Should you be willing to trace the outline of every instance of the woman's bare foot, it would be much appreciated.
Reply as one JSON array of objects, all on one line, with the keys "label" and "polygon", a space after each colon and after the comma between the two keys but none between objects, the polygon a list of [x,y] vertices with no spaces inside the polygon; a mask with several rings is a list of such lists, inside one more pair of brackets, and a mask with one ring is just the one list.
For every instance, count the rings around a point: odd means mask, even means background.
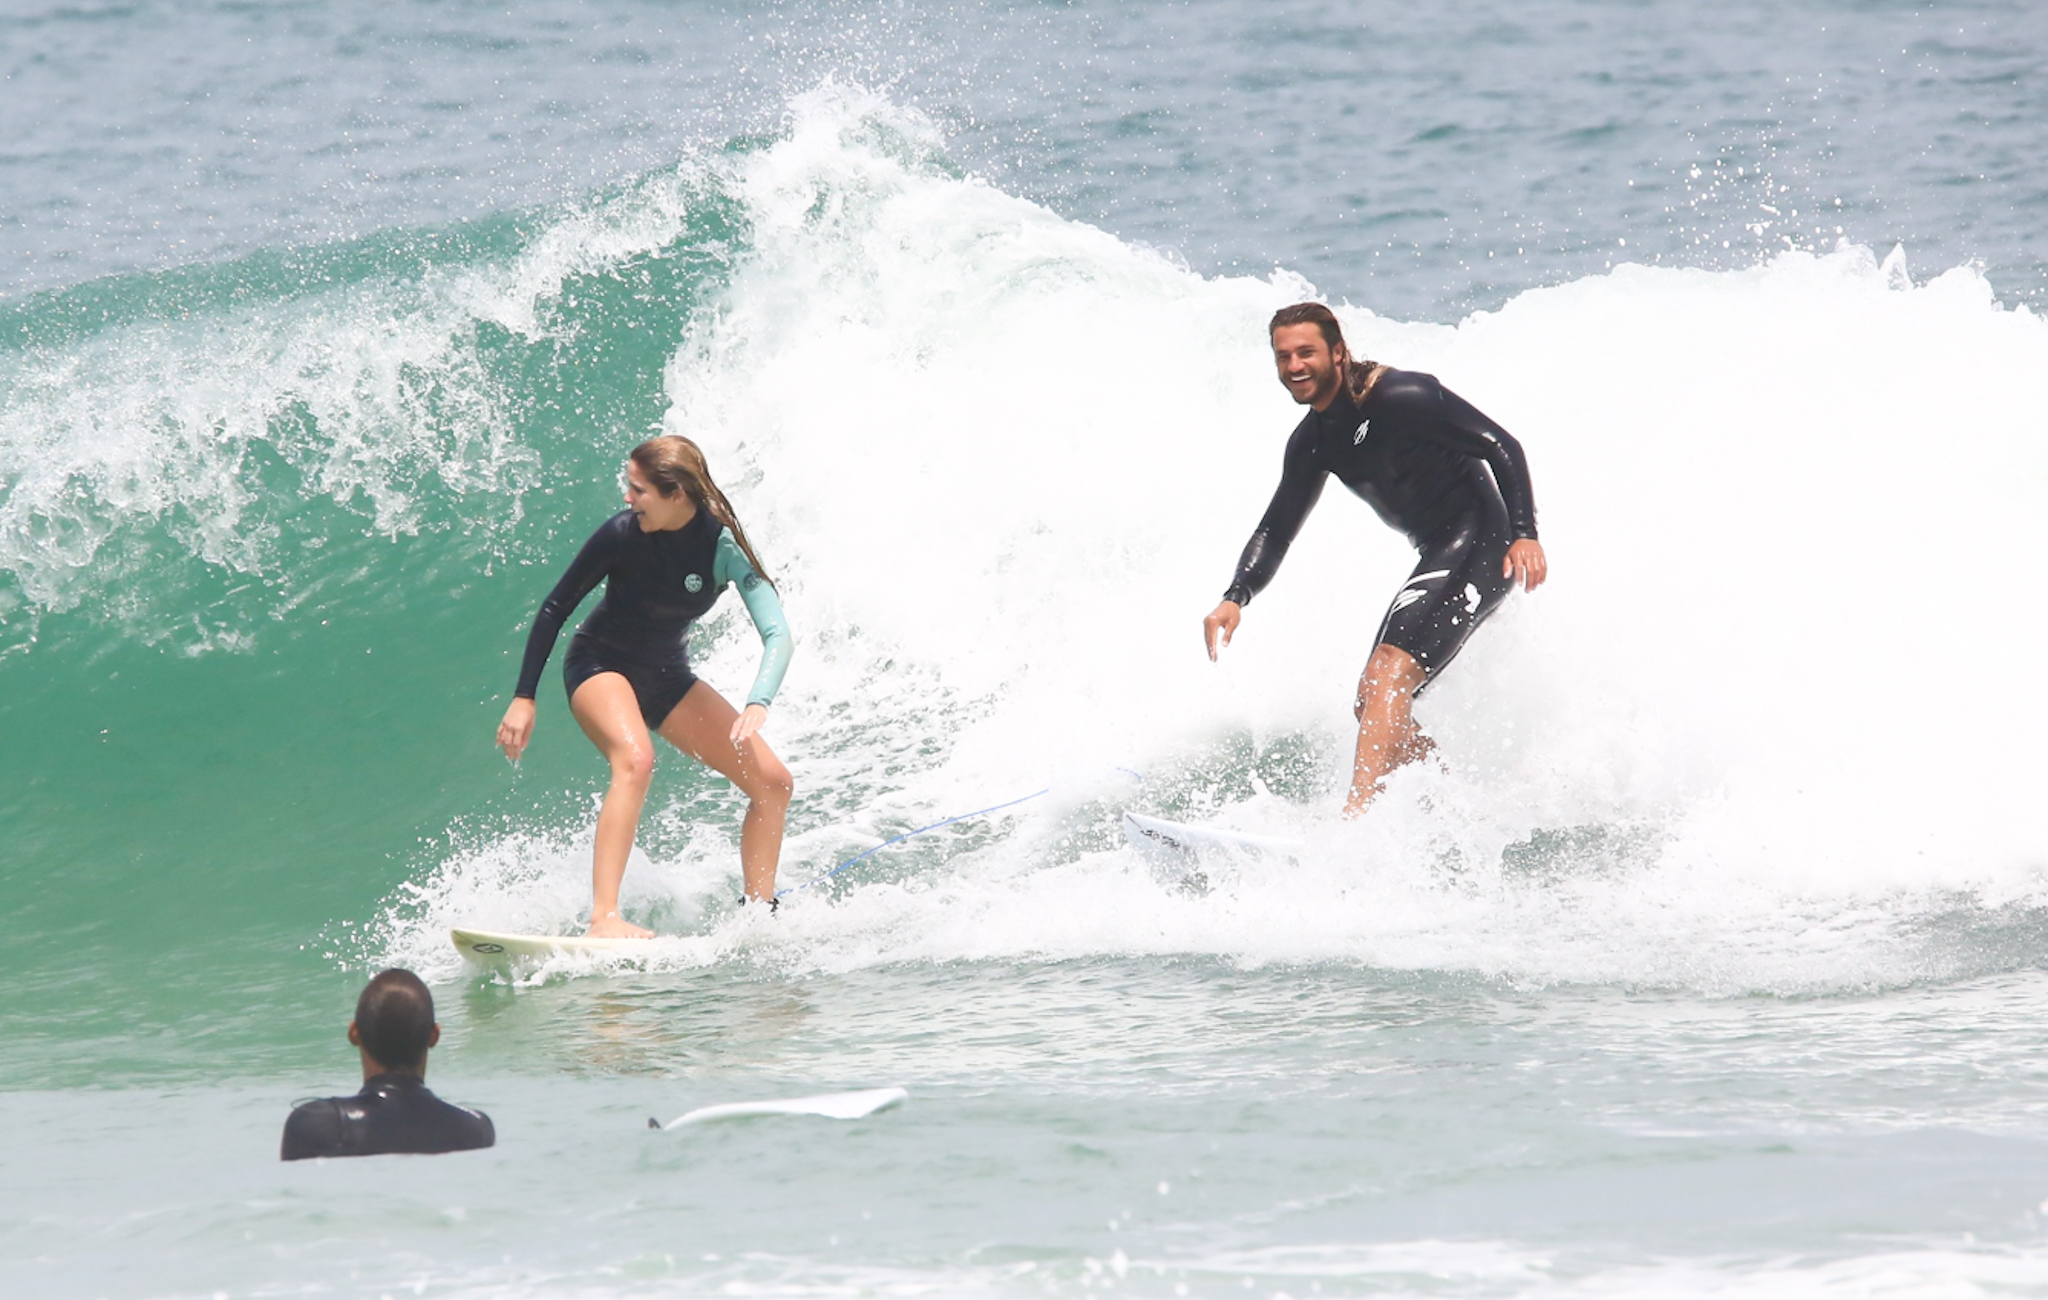
[{"label": "woman's bare foot", "polygon": [[594,917],[586,932],[586,937],[601,938],[640,938],[645,939],[655,937],[654,932],[628,922],[617,912],[609,912],[600,917]]}]

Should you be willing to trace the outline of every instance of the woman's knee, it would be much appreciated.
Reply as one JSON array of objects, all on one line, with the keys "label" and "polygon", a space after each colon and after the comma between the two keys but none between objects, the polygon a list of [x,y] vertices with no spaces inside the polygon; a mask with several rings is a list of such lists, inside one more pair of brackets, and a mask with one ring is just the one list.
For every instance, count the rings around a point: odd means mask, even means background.
[{"label": "woman's knee", "polygon": [[785,808],[793,797],[794,785],[792,776],[785,765],[771,755],[756,767],[745,790],[751,802]]},{"label": "woman's knee", "polygon": [[655,758],[651,744],[629,744],[615,749],[609,756],[613,782],[645,787],[651,784],[655,763]]}]

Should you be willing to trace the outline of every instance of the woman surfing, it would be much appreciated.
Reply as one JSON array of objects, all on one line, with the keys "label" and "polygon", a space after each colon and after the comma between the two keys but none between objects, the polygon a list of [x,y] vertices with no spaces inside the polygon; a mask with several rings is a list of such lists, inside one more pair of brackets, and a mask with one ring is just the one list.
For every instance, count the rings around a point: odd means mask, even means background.
[{"label": "woman surfing", "polygon": [[[750,800],[740,834],[745,900],[773,904],[776,870],[793,783],[789,772],[758,733],[792,656],[792,643],[779,599],[725,496],[713,482],[701,450],[687,438],[671,435],[648,440],[632,450],[625,468],[627,508],[599,527],[540,606],[530,632],[514,697],[497,731],[497,744],[515,762],[527,747],[534,730],[538,681],[564,622],[600,580],[608,582],[603,599],[573,637],[563,665],[565,684],[574,718],[610,764],[610,783],[599,814],[593,853],[593,900],[589,937],[651,937],[652,932],[625,920],[619,910],[619,889],[654,767],[652,733],[731,780]],[[727,585],[736,585],[764,645],[763,659],[743,710],[739,712],[689,668],[687,630],[710,610]]]}]

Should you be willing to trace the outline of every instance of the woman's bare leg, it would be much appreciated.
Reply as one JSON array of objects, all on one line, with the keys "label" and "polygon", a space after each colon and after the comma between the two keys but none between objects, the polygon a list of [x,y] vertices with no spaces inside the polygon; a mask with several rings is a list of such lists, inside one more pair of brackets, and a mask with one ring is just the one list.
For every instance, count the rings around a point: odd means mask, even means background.
[{"label": "woman's bare leg", "polygon": [[753,901],[772,901],[787,808],[793,792],[792,776],[758,733],[736,748],[729,738],[737,713],[709,684],[698,681],[663,721],[659,733],[677,748],[725,776],[747,796],[749,804],[742,826],[741,853],[745,896]]},{"label": "woman's bare leg", "polygon": [[1414,695],[1427,678],[1422,668],[1408,652],[1383,642],[1375,647],[1360,682],[1355,710],[1360,726],[1354,765],[1354,776],[1344,809],[1347,818],[1361,815],[1380,791],[1384,779],[1399,766],[1429,755],[1435,745],[1414,723],[1411,710]]},{"label": "woman's bare leg", "polygon": [[620,886],[653,772],[654,749],[633,688],[623,675],[609,672],[594,675],[579,686],[571,699],[572,714],[611,766],[611,780],[598,817],[592,866],[593,904],[588,934],[595,937],[652,937],[652,932],[624,920],[618,907]]}]

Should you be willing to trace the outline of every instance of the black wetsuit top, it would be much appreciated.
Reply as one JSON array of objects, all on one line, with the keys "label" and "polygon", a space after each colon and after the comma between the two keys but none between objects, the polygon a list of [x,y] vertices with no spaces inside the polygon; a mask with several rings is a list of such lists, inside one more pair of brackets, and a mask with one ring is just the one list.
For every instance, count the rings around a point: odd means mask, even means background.
[{"label": "black wetsuit top", "polygon": [[579,634],[650,667],[686,664],[688,627],[712,608],[722,591],[711,579],[722,526],[704,509],[681,529],[644,532],[635,513],[624,509],[595,531],[540,607],[529,634],[515,695],[533,699],[548,656],[566,619],[597,584],[608,579],[604,597],[579,629]]},{"label": "black wetsuit top", "polygon": [[1504,507],[1510,539],[1537,537],[1533,492],[1523,450],[1512,436],[1426,373],[1391,370],[1384,372],[1360,405],[1342,390],[1326,411],[1310,411],[1287,441],[1280,484],[1245,549],[1224,599],[1244,605],[1269,583],[1323,489],[1326,476],[1334,475],[1420,550],[1472,520],[1498,515]]},{"label": "black wetsuit top", "polygon": [[496,1138],[493,1123],[485,1114],[439,1100],[416,1075],[387,1073],[371,1077],[357,1095],[308,1101],[296,1106],[288,1118],[283,1133],[281,1159],[289,1161],[307,1158],[409,1153],[427,1154],[493,1147]]},{"label": "black wetsuit top", "polygon": [[629,509],[610,518],[593,533],[537,611],[525,649],[515,696],[534,699],[545,663],[565,620],[600,581],[607,582],[605,596],[578,630],[564,663],[564,683],[572,699],[581,683],[601,672],[618,672],[632,685],[648,728],[656,731],[697,680],[688,660],[688,629],[712,608],[727,585],[736,586],[764,644],[764,657],[746,702],[766,707],[774,698],[792,655],[792,639],[775,589],[756,570],[729,528],[701,509],[683,528],[646,532]]}]

